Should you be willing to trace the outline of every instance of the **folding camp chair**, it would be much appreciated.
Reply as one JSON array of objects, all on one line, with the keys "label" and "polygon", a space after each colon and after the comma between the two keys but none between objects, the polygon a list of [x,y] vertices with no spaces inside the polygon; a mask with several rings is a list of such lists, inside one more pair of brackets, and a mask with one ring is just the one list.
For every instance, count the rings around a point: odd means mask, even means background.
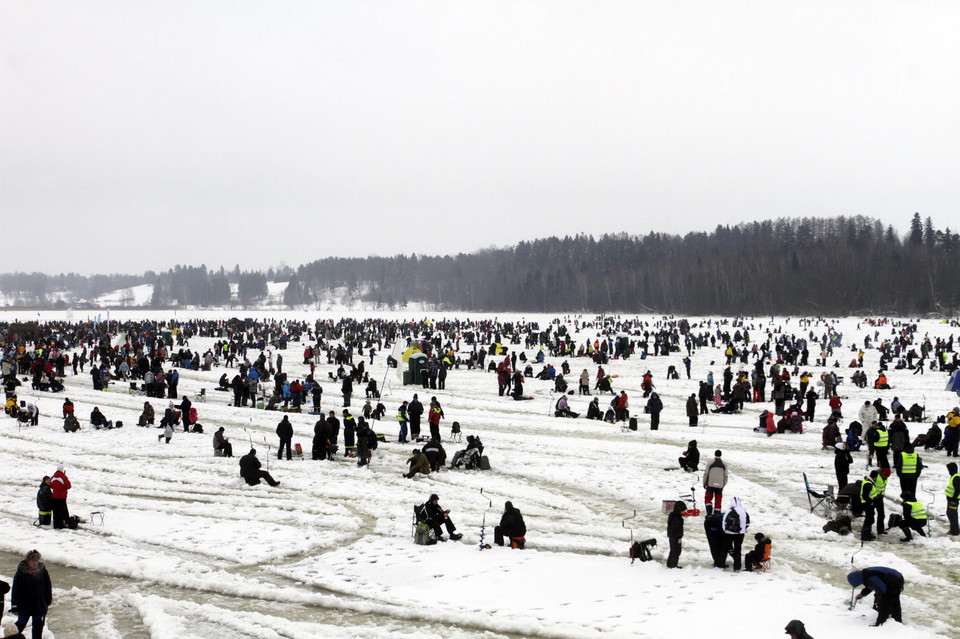
[{"label": "folding camp chair", "polygon": [[811,514],[815,512],[819,509],[823,510],[822,514],[827,517],[831,517],[837,506],[835,497],[832,486],[827,486],[823,491],[818,491],[811,488],[806,473],[803,473]]}]

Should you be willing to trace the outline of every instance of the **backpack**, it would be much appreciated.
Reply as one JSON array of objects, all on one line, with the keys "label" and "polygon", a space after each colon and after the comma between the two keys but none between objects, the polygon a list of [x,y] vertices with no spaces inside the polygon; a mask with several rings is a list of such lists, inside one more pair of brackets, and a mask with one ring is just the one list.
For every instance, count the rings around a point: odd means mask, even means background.
[{"label": "backpack", "polygon": [[74,515],[67,518],[65,523],[68,529],[77,529],[79,526],[80,520],[79,516]]},{"label": "backpack", "polygon": [[652,554],[650,548],[656,545],[656,539],[649,539],[643,542],[639,542],[635,541],[630,548],[630,558],[633,560],[638,559],[642,562],[644,562],[652,560]]},{"label": "backpack", "polygon": [[437,543],[436,539],[433,538],[430,527],[425,523],[420,523],[415,526],[414,539],[414,543],[417,545],[432,545]]},{"label": "backpack", "polygon": [[739,514],[735,508],[731,508],[724,518],[724,531],[735,533],[739,534],[742,530],[740,518]]}]

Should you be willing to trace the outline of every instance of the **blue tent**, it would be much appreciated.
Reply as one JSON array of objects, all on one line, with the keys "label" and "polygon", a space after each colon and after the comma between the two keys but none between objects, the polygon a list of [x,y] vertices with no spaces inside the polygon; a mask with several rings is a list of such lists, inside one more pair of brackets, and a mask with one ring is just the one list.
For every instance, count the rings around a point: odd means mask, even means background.
[{"label": "blue tent", "polygon": [[954,372],[948,381],[945,390],[960,393],[960,370]]}]

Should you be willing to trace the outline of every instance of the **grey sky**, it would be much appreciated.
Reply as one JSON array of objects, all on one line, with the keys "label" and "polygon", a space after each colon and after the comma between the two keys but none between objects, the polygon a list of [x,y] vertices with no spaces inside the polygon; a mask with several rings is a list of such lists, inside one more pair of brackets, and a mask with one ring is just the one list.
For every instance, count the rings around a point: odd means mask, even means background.
[{"label": "grey sky", "polygon": [[344,2],[44,2],[0,2],[0,198],[6,250],[1,271],[141,272],[180,263],[252,267],[301,263],[329,255],[465,252],[554,234],[710,230],[718,224],[788,216],[868,215],[905,232],[913,211],[956,230],[960,192],[960,2],[546,2],[430,2],[349,0]]}]

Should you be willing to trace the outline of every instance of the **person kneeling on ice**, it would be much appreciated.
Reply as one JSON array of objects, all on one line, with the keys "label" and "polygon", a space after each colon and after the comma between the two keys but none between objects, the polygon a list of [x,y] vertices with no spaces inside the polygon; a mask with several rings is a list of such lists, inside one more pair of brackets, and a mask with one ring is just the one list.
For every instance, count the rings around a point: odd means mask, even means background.
[{"label": "person kneeling on ice", "polygon": [[[914,494],[907,492],[901,493],[903,513],[901,521],[897,524],[905,536],[900,542],[909,542],[913,539],[911,531],[915,531],[921,536],[926,537],[925,528],[927,524],[927,514],[922,504],[915,500]],[[891,515],[892,518],[897,515]]]},{"label": "person kneeling on ice", "polygon": [[417,448],[412,450],[412,456],[407,461],[410,468],[409,472],[404,474],[403,476],[408,479],[413,478],[416,474],[429,475],[430,473],[430,466],[428,458]]},{"label": "person kneeling on ice", "polygon": [[451,540],[455,541],[462,538],[462,534],[456,532],[456,528],[449,516],[450,510],[444,510],[439,504],[439,496],[433,493],[423,507],[426,515],[425,521],[432,529],[437,540],[442,542],[446,541],[442,533],[441,525],[445,526]]},{"label": "person kneeling on ice", "polygon": [[522,514],[518,509],[514,508],[511,502],[507,501],[505,504],[504,511],[499,525],[494,528],[494,537],[495,543],[499,546],[503,546],[505,538],[509,539],[511,547],[517,549],[524,549],[526,528]]},{"label": "person kneeling on ice", "polygon": [[875,601],[874,608],[878,611],[878,615],[875,626],[881,626],[891,615],[895,621],[902,623],[900,599],[900,595],[904,586],[904,579],[901,573],[891,568],[885,567],[871,567],[860,571],[855,571],[848,574],[847,579],[851,586],[855,587],[863,585],[863,590],[854,598],[858,601],[875,591]]},{"label": "person kneeling on ice", "polygon": [[241,477],[245,480],[248,485],[258,485],[262,479],[272,486],[277,486],[281,483],[275,480],[267,471],[261,470],[261,464],[257,456],[256,450],[251,448],[249,453],[241,457],[239,461]]}]

